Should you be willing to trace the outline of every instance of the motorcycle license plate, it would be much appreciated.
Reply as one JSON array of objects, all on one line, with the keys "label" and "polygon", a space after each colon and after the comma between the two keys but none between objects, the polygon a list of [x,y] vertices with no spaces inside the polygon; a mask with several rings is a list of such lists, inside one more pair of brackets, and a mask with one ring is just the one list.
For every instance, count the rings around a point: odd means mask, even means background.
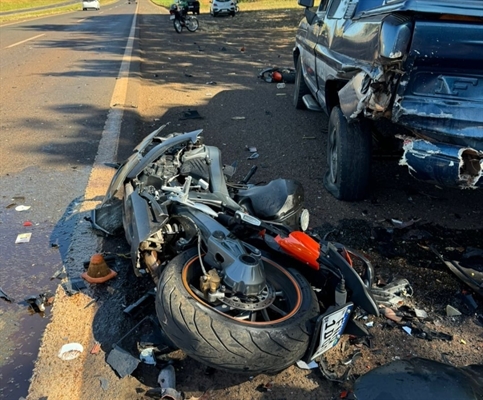
[{"label": "motorcycle license plate", "polygon": [[174,20],[175,18],[175,16],[174,15],[170,15],[170,20]]},{"label": "motorcycle license plate", "polygon": [[318,347],[311,358],[313,360],[333,347],[337,344],[343,332],[348,321],[353,308],[352,302],[329,312],[319,317],[320,323]]}]

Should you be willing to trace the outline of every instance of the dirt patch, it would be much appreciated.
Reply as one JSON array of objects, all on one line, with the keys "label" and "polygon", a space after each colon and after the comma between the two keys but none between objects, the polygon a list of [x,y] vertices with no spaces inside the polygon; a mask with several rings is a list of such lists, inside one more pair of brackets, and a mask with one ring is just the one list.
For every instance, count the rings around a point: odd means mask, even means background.
[{"label": "dirt patch", "polygon": [[[238,159],[240,175],[244,175],[253,164],[259,166],[255,181],[266,181],[280,177],[295,178],[304,183],[307,205],[312,213],[311,227],[322,237],[341,242],[361,252],[373,262],[378,282],[386,283],[397,278],[407,278],[415,294],[402,300],[410,309],[400,309],[406,324],[433,332],[433,340],[421,339],[382,317],[359,318],[362,324],[369,324],[370,340],[352,342],[346,336],[338,346],[326,354],[329,367],[341,374],[348,367],[342,363],[359,350],[363,356],[354,360],[349,380],[339,385],[324,378],[319,369],[305,370],[293,366],[275,375],[246,376],[210,370],[178,351],[163,355],[160,359],[173,362],[176,368],[178,390],[183,391],[188,399],[333,399],[350,386],[354,378],[394,359],[417,356],[448,362],[458,366],[483,362],[483,330],[477,317],[482,307],[481,299],[475,295],[477,310],[470,309],[462,294],[472,294],[443,264],[430,249],[432,245],[448,259],[461,259],[470,247],[483,248],[481,210],[474,204],[483,204],[481,193],[445,191],[413,181],[397,163],[397,159],[375,160],[373,196],[366,201],[354,204],[337,202],[326,193],[322,185],[325,151],[326,118],[321,114],[297,111],[291,106],[292,87],[278,88],[257,78],[259,71],[270,66],[292,66],[291,51],[302,9],[264,12],[242,12],[234,18],[215,18],[201,14],[199,32],[176,34],[167,16],[144,0],[140,5],[139,25],[142,85],[138,107],[141,118],[132,142],[120,149],[119,159],[124,159],[141,138],[163,123],[170,123],[166,131],[186,131],[203,128],[206,143],[220,147],[226,164]],[[67,311],[70,323],[62,322],[62,316],[54,309],[62,328],[57,335],[74,339],[73,322],[95,311],[92,324],[80,332],[88,350],[97,340],[102,345],[98,355],[86,354],[67,368],[57,359],[54,347],[45,349],[40,355],[51,365],[47,370],[38,365],[29,399],[48,395],[49,400],[64,398],[67,385],[57,385],[75,375],[75,397],[84,399],[142,399],[149,388],[155,386],[157,368],[142,365],[131,375],[120,380],[105,361],[112,348],[144,315],[125,316],[121,309],[143,295],[153,284],[148,280],[135,280],[128,260],[120,256],[128,251],[122,237],[105,241],[102,250],[116,254],[118,278],[103,289],[89,292],[89,296],[96,299],[95,308],[85,312],[85,299],[78,305],[73,298]],[[256,145],[260,156],[256,161],[247,159],[246,145]],[[462,316],[447,317],[445,310],[448,304],[462,310]],[[197,109],[202,119],[183,119],[186,111]],[[413,308],[425,310],[429,318],[418,318],[410,313]],[[403,222],[417,221],[403,228],[392,217]],[[438,339],[436,333],[449,335]]]}]

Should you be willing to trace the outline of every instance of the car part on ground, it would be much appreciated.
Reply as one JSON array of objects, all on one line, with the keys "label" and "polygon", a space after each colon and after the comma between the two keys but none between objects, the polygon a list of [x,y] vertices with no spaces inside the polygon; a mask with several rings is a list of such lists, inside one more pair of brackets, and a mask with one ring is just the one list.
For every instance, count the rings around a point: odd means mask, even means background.
[{"label": "car part on ground", "polygon": [[[294,106],[301,109],[303,105],[312,110],[323,110],[329,115],[338,106],[349,127],[351,122],[384,119],[391,122],[393,127],[385,134],[403,140],[404,153],[399,164],[408,166],[409,173],[417,179],[450,187],[471,188],[483,187],[483,115],[480,111],[483,103],[483,44],[479,39],[483,33],[483,3],[472,0],[438,3],[430,1],[405,0],[389,5],[383,0],[336,1],[322,0],[316,12],[310,9],[314,4],[313,0],[299,0],[299,4],[306,7],[305,16],[298,28],[294,50],[294,62],[300,76],[294,95]],[[358,200],[368,192],[370,169],[365,169],[364,187],[354,190],[352,180],[341,180],[340,191],[333,190],[330,179],[324,183],[331,193],[343,200]],[[348,151],[336,150],[343,158],[339,163],[348,164],[353,158],[371,157],[371,153],[360,153],[359,149],[348,146]],[[349,133],[348,137],[358,135],[358,131]],[[374,135],[381,133],[373,130]]]}]

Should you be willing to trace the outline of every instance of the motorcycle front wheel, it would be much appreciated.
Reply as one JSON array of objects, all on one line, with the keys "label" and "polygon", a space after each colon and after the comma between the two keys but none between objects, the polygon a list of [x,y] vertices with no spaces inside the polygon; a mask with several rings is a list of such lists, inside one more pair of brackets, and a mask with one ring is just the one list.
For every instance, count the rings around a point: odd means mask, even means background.
[{"label": "motorcycle front wheel", "polygon": [[270,259],[263,257],[267,283],[274,289],[274,300],[262,310],[251,311],[249,302],[239,307],[228,306],[220,302],[214,305],[207,302],[198,288],[202,271],[197,250],[193,248],[179,255],[167,264],[160,277],[156,299],[156,312],[162,328],[171,341],[188,355],[194,359],[216,369],[232,372],[253,374],[278,372],[293,364],[305,354],[314,328],[313,320],[319,315],[319,308],[316,296],[307,280],[296,270],[286,269]]},{"label": "motorcycle front wheel", "polygon": [[173,20],[173,22],[174,28],[177,33],[181,33],[182,31],[182,26],[180,20],[176,18],[176,19]]},{"label": "motorcycle front wheel", "polygon": [[199,23],[196,17],[188,17],[186,20],[186,27],[190,32],[194,32],[198,29],[199,25]]}]

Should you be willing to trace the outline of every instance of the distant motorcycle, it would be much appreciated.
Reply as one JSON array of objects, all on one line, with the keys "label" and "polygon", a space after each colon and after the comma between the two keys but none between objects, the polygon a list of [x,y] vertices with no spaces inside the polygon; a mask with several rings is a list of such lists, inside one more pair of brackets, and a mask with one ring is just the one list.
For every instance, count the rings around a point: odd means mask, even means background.
[{"label": "distant motorcycle", "polygon": [[199,25],[198,19],[196,17],[187,15],[188,11],[186,7],[180,7],[176,4],[173,4],[170,8],[170,18],[173,22],[174,28],[177,33],[181,33],[183,28],[186,27],[190,32],[194,32],[198,29]]},{"label": "distant motorcycle", "polygon": [[125,236],[131,247],[131,259],[137,276],[151,275],[157,286],[156,311],[162,329],[173,343],[191,357],[214,368],[240,373],[275,373],[300,360],[313,360],[337,344],[342,333],[346,331],[356,334],[362,328],[350,316],[357,305],[372,314],[378,315],[378,308],[369,290],[372,280],[372,266],[368,260],[340,244],[319,239],[304,232],[308,228],[309,212],[303,207],[304,191],[300,183],[290,179],[277,179],[262,185],[249,184],[250,179],[257,169],[253,168],[241,181],[233,182],[236,166],[222,164],[220,151],[217,147],[204,145],[200,130],[187,133],[158,136],[163,126],[145,138],[115,174],[102,204],[92,214],[93,227],[111,234],[123,228]]}]

